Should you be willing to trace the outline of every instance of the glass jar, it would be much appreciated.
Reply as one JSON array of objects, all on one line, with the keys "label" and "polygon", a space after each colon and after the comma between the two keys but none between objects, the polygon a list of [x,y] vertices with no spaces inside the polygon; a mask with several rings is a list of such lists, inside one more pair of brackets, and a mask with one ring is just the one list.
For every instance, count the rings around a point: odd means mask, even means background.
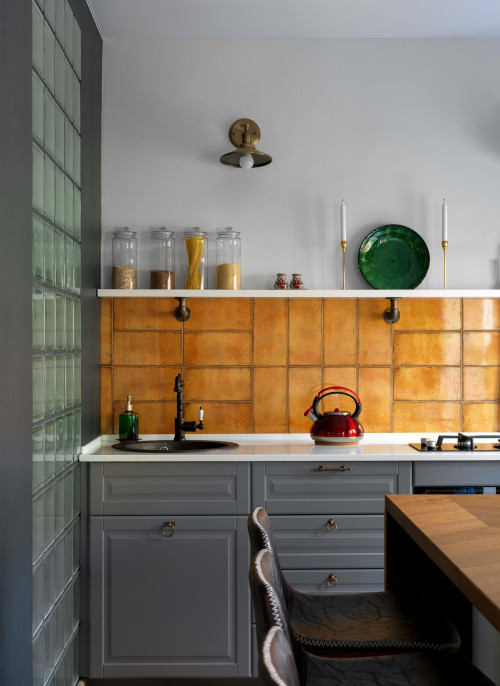
[{"label": "glass jar", "polygon": [[184,233],[185,249],[185,289],[207,289],[207,234],[197,227]]},{"label": "glass jar", "polygon": [[284,273],[278,273],[276,279],[274,283],[274,289],[287,289],[288,285],[287,283],[286,274]]},{"label": "glass jar", "polygon": [[303,289],[303,284],[302,275],[298,273],[294,273],[290,282],[290,289]]},{"label": "glass jar", "polygon": [[127,227],[113,232],[112,247],[113,283],[113,288],[120,289],[137,289],[137,243],[136,232],[132,231]]},{"label": "glass jar", "polygon": [[150,289],[171,289],[175,288],[174,282],[175,262],[175,240],[173,231],[169,231],[164,226],[151,231]]},{"label": "glass jar", "polygon": [[240,232],[234,231],[230,226],[218,232],[216,242],[216,289],[240,290],[241,286],[241,245]]}]

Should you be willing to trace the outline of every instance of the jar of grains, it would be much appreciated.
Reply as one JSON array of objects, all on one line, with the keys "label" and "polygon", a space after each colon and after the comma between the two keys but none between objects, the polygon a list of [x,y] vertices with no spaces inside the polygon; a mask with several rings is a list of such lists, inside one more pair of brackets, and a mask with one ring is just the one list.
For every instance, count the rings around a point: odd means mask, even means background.
[{"label": "jar of grains", "polygon": [[175,240],[173,231],[168,231],[164,226],[158,229],[152,230],[151,234],[150,289],[174,289],[175,255]]},{"label": "jar of grains", "polygon": [[230,226],[218,232],[216,242],[216,289],[222,289],[239,290],[241,287],[241,245],[240,232],[233,230]]},{"label": "jar of grains", "polygon": [[184,233],[185,249],[185,289],[207,289],[207,234],[198,228],[195,228]]},{"label": "jar of grains", "polygon": [[132,231],[126,226],[125,228],[114,231],[112,242],[113,288],[118,289],[137,289],[137,243],[136,232]]}]

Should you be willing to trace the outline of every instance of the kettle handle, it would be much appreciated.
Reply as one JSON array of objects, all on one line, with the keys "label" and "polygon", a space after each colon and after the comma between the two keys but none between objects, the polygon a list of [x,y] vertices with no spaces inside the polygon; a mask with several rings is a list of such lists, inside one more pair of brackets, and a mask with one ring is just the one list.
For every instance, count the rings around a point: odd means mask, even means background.
[{"label": "kettle handle", "polygon": [[356,408],[354,412],[351,416],[354,420],[361,414],[362,405],[358,395],[353,391],[345,387],[337,386],[331,386],[333,387],[328,387],[320,391],[314,399],[312,407],[312,411],[318,419],[323,416],[318,410],[319,401],[328,395],[335,394],[340,394],[345,395],[353,399],[356,405]]}]

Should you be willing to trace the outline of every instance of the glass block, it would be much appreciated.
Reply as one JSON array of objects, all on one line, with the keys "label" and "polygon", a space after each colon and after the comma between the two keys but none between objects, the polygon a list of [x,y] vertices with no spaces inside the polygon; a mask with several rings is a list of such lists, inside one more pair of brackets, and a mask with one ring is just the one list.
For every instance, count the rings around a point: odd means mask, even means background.
[{"label": "glass block", "polygon": [[81,249],[79,243],[74,243],[74,288],[75,292],[80,293],[81,285]]},{"label": "glass block", "polygon": [[43,610],[44,592],[44,573],[43,563],[39,563],[33,570],[33,598],[32,621],[32,635],[38,630],[42,623],[44,614]]},{"label": "glass block", "polygon": [[74,418],[72,413],[68,413],[70,414],[65,415],[65,451],[66,465],[72,464],[73,460],[73,455],[74,433]]},{"label": "glass block", "polygon": [[44,242],[44,273],[43,278],[45,283],[52,285],[55,283],[55,244],[54,229],[51,224],[45,223],[43,228]]},{"label": "glass block", "polygon": [[62,228],[64,227],[64,214],[65,210],[64,207],[65,201],[64,192],[65,194],[64,185],[64,173],[57,167],[55,167],[55,223]]},{"label": "glass block", "polygon": [[75,393],[74,398],[75,404],[81,404],[81,355],[75,353],[74,358],[74,383]]},{"label": "glass block", "polygon": [[38,211],[43,212],[44,200],[44,156],[41,150],[35,145],[33,145],[33,207],[37,209]]},{"label": "glass block", "polygon": [[74,212],[73,203],[74,193],[73,188],[73,184],[69,178],[65,177],[65,230],[72,235],[73,231]]},{"label": "glass block", "polygon": [[75,299],[74,304],[74,350],[81,350],[81,304],[79,299]]},{"label": "glass block", "polygon": [[54,541],[55,537],[55,488],[53,484],[44,491],[44,545],[45,549],[49,548]]},{"label": "glass block", "polygon": [[76,75],[73,74],[73,121],[75,128],[79,133],[81,129],[81,107],[80,86],[80,82]]},{"label": "glass block", "polygon": [[53,653],[53,665],[57,664],[59,661],[63,652],[64,644],[64,612],[63,607],[60,603],[55,609],[55,614],[54,619],[55,629]]},{"label": "glass block", "polygon": [[45,290],[44,293],[45,329],[45,344],[44,349],[47,351],[53,351],[55,348],[55,326],[56,322],[55,301],[55,294],[49,290]]},{"label": "glass block", "polygon": [[62,168],[64,165],[64,114],[60,106],[56,104],[54,105],[55,123],[55,151],[54,155],[57,162]]},{"label": "glass block", "polygon": [[33,686],[44,686],[44,659],[45,655],[44,636],[43,630],[40,633],[33,643]]},{"label": "glass block", "polygon": [[65,284],[65,277],[64,273],[65,265],[65,257],[64,234],[56,230],[55,231],[55,250],[54,254],[55,258],[55,285],[61,288],[63,288]]},{"label": "glass block", "polygon": [[65,462],[64,455],[64,417],[59,417],[55,422],[56,446],[56,474],[63,470]]},{"label": "glass block", "polygon": [[55,155],[55,102],[47,87],[44,90],[44,146],[45,150],[53,156]]},{"label": "glass block", "polygon": [[59,664],[56,671],[55,678],[55,682],[54,686],[73,686],[76,682],[71,682],[69,678],[66,678],[66,656]]},{"label": "glass block", "polygon": [[45,16],[51,27],[51,28],[55,30],[56,12],[56,4],[55,0],[44,0],[44,10]]},{"label": "glass block", "polygon": [[[57,543],[55,547],[55,594],[56,600],[60,596],[65,586],[64,569],[64,561],[65,537],[62,537]],[[64,482],[61,480],[63,484],[62,497],[64,502]],[[57,502],[57,494],[56,497],[56,514],[58,505]],[[63,506],[63,513],[64,511],[64,505]]]},{"label": "glass block", "polygon": [[74,299],[70,297],[66,296],[65,302],[66,306],[66,313],[65,317],[66,323],[66,349],[73,349],[73,337],[74,331],[73,327],[74,307]]},{"label": "glass block", "polygon": [[33,420],[36,421],[43,419],[44,413],[44,361],[43,357],[33,357]]},{"label": "glass block", "polygon": [[80,641],[79,634],[80,632],[78,628],[72,645],[73,654],[72,659],[72,663],[71,684],[75,684],[78,679],[79,674],[80,660]]},{"label": "glass block", "polygon": [[55,559],[54,548],[46,556],[44,560],[44,617],[46,618],[53,606],[55,597]]},{"label": "glass block", "polygon": [[33,518],[33,552],[32,550],[33,560],[35,560],[43,553],[44,527],[44,500],[43,493],[33,500],[32,514]]},{"label": "glass block", "polygon": [[71,578],[73,574],[73,566],[74,568],[73,559],[74,541],[74,537],[73,528],[69,528],[64,537],[65,543],[65,551],[64,568],[64,572],[65,584],[67,584]]},{"label": "glass block", "polygon": [[69,524],[73,518],[73,470],[68,471],[64,477],[65,487],[65,524]]},{"label": "glass block", "polygon": [[[79,569],[80,565],[80,555],[81,533],[81,521],[79,517],[74,524],[73,531],[73,574]],[[75,487],[74,494],[78,493],[78,505],[80,502],[80,496],[79,492],[80,484],[80,479],[78,479],[78,491]],[[74,507],[74,512],[76,508],[79,511],[79,505],[78,507]],[[75,516],[79,513],[76,511]]]},{"label": "glass block", "polygon": [[65,99],[66,68],[66,62],[63,51],[60,45],[56,41],[55,50],[55,99],[64,111]]},{"label": "glass block", "polygon": [[55,412],[55,358],[51,356],[45,356],[45,416],[47,417],[51,415]]},{"label": "glass block", "polygon": [[74,374],[73,355],[65,355],[65,407],[71,407],[74,403]]},{"label": "glass block", "polygon": [[45,431],[43,426],[33,430],[33,457],[32,480],[32,489],[35,490],[44,483],[44,449]]},{"label": "glass block", "polygon": [[70,62],[66,58],[65,75],[65,102],[64,107],[65,113],[71,122],[73,121],[73,107],[74,103],[73,96],[73,71]]},{"label": "glass block", "polygon": [[44,214],[48,219],[52,221],[54,220],[55,205],[55,168],[51,158],[45,155],[44,162]]},{"label": "glass block", "polygon": [[73,614],[72,629],[75,630],[79,622],[80,616],[80,580],[77,576],[73,585]]},{"label": "glass block", "polygon": [[43,631],[45,638],[45,656],[44,679],[46,682],[50,678],[54,663],[54,654],[55,632],[55,616],[51,616],[45,621]]},{"label": "glass block", "polygon": [[81,194],[79,190],[75,186],[74,191],[74,235],[76,239],[81,240]]},{"label": "glass block", "polygon": [[55,25],[56,36],[63,47],[65,46],[65,32],[66,28],[65,19],[65,8],[66,0],[56,0]]},{"label": "glass block", "polygon": [[34,279],[42,281],[44,277],[44,232],[43,223],[41,219],[35,215],[33,215],[33,225],[32,248],[32,275]]},{"label": "glass block", "polygon": [[77,459],[80,453],[81,449],[81,411],[77,410],[75,413],[75,445],[74,449],[75,459]]},{"label": "glass block", "polygon": [[56,363],[56,387],[55,404],[56,412],[64,410],[65,392],[65,360],[64,355],[55,355]]},{"label": "glass block", "polygon": [[68,59],[71,64],[73,63],[73,13],[70,6],[68,2],[65,2],[65,52]]},{"label": "glass block", "polygon": [[44,80],[46,85],[51,92],[54,93],[55,87],[55,37],[48,23],[44,23]]},{"label": "glass block", "polygon": [[65,495],[64,478],[59,478],[55,484],[55,524],[56,538],[63,531],[65,524]]},{"label": "glass block", "polygon": [[38,351],[42,351],[44,348],[45,339],[44,334],[44,307],[43,290],[40,288],[32,288],[32,323],[33,345],[33,350]]},{"label": "glass block", "polygon": [[73,599],[72,586],[67,591],[63,599],[64,607],[64,635],[65,643],[69,641],[72,631],[73,609]]},{"label": "glass block", "polygon": [[80,135],[74,131],[74,138],[73,136],[74,146],[73,173],[73,178],[78,185],[82,184],[81,183],[81,142]]},{"label": "glass block", "polygon": [[33,66],[36,68],[40,75],[43,75],[43,41],[44,35],[43,26],[44,22],[42,14],[34,2],[32,4],[32,56]]},{"label": "glass block", "polygon": [[55,422],[52,421],[45,424],[44,463],[44,478],[45,482],[49,481],[55,474]]},{"label": "glass block", "polygon": [[43,144],[44,128],[44,87],[42,82],[35,72],[32,72],[32,127],[33,137]]},{"label": "glass block", "polygon": [[63,350],[66,346],[66,303],[62,294],[56,292],[56,350]]},{"label": "glass block", "polygon": [[73,25],[73,55],[74,57],[73,64],[75,71],[79,78],[81,78],[81,30],[75,18]]},{"label": "glass block", "polygon": [[[74,247],[73,241],[70,237],[65,237],[65,288],[68,290],[74,290]],[[67,331],[68,329],[68,321],[67,323]],[[72,324],[72,318],[71,320],[71,326]],[[69,346],[66,347],[73,347]]]},{"label": "glass block", "polygon": [[65,140],[64,138],[65,152],[64,151],[65,160],[64,165],[66,173],[73,177],[73,162],[74,152],[73,133],[74,131],[70,121],[66,117],[65,122]]}]

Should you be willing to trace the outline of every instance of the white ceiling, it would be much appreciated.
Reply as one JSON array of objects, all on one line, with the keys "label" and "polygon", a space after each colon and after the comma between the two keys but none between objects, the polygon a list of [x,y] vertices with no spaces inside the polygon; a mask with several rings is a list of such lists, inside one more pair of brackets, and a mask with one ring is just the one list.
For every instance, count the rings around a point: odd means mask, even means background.
[{"label": "white ceiling", "polygon": [[392,38],[500,38],[500,0],[87,0],[99,26],[104,39],[147,38]]}]

